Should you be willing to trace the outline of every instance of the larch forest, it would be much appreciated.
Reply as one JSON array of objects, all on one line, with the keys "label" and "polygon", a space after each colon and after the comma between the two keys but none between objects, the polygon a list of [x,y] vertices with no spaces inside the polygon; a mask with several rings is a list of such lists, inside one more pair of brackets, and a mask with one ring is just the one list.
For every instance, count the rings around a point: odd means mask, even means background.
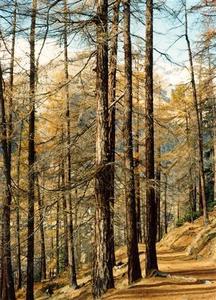
[{"label": "larch forest", "polygon": [[17,300],[72,299],[79,300],[102,299],[118,300],[163,299],[167,300],[202,299],[216,299],[216,78],[216,0],[38,0],[0,0],[0,300]]}]

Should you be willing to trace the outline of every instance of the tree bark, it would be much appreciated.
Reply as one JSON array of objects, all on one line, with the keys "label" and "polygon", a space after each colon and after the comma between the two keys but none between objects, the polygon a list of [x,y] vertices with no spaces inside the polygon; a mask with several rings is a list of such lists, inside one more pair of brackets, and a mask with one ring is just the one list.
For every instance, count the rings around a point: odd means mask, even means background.
[{"label": "tree bark", "polygon": [[94,299],[98,299],[110,288],[114,287],[114,283],[112,269],[112,264],[110,261],[110,253],[111,251],[109,242],[110,238],[110,209],[109,200],[110,196],[109,183],[109,124],[108,101],[108,21],[108,0],[97,0],[97,33],[96,79],[96,93],[97,105],[96,128],[96,165],[95,188],[95,249],[93,265],[93,286],[92,290]]},{"label": "tree bark", "polygon": [[[188,193],[189,204],[191,212],[191,221],[193,221],[194,212],[196,211],[196,203],[194,200],[194,187],[195,185],[193,180],[192,165],[191,156],[189,152],[189,184]],[[187,142],[188,150],[189,151],[190,145],[190,130],[189,126],[190,114],[191,113],[187,112],[187,107],[186,109],[186,138]]]},{"label": "tree bark", "polygon": [[17,188],[16,207],[16,222],[17,242],[17,268],[18,272],[17,289],[20,289],[22,286],[22,277],[21,258],[21,253],[20,234],[20,170],[21,162],[22,144],[22,140],[23,124],[23,120],[21,123],[20,134],[18,152],[17,171]]},{"label": "tree bark", "polygon": [[155,197],[155,191],[154,182],[155,178],[154,169],[154,122],[153,99],[153,0],[146,0],[146,49],[145,72],[145,82],[146,116],[146,276],[149,276],[158,271],[157,257],[156,252],[157,222],[157,205]]},{"label": "tree bark", "polygon": [[[114,226],[114,213],[115,191],[115,147],[116,135],[115,131],[116,115],[116,107],[117,106],[113,105],[110,111],[109,116],[109,147],[110,177],[110,211],[111,215],[110,228],[110,235],[111,261],[113,266],[115,265],[115,261]],[[110,51],[109,74],[109,90],[108,94],[109,98],[109,105],[115,102],[116,98],[116,81],[117,61],[118,39],[119,12],[120,1],[116,0],[113,6],[113,13],[111,33]]]},{"label": "tree bark", "polygon": [[133,148],[132,125],[132,55],[131,48],[130,25],[130,0],[124,2],[124,43],[125,65],[125,137],[126,171],[126,198],[127,220],[127,243],[128,265],[128,280],[129,284],[141,278],[141,271],[139,257],[137,234],[136,204],[134,171]]},{"label": "tree bark", "polygon": [[26,296],[26,300],[34,300],[34,213],[35,191],[35,172],[34,168],[35,160],[35,95],[36,77],[35,54],[35,30],[36,26],[37,4],[37,0],[32,0],[31,20],[30,43],[30,89],[29,100],[30,104],[29,123],[28,148],[28,226],[27,255],[27,279]]},{"label": "tree bark", "polygon": [[[64,160],[62,160],[61,165],[61,178],[62,194],[63,217],[64,231],[64,268],[65,270],[68,266],[68,232],[67,213],[67,205],[65,193],[65,164]],[[62,133],[61,138],[63,144],[64,139],[64,135],[63,128],[62,129]],[[64,153],[61,154],[64,156]]]},{"label": "tree bark", "polygon": [[44,219],[43,210],[44,208],[43,197],[41,194],[38,175],[37,176],[38,197],[38,201],[39,217],[40,238],[41,247],[40,252],[41,250],[41,254],[40,271],[40,280],[42,280],[46,279],[46,250],[45,243],[44,224]]},{"label": "tree bark", "polygon": [[[140,89],[139,84],[140,86],[139,79],[139,70],[137,69],[138,72],[136,82],[137,107],[136,124],[135,134],[134,149],[134,162],[135,182],[136,202],[136,212],[137,234],[137,238],[138,242],[142,242],[142,237],[141,210],[141,206],[140,185],[140,144],[139,146],[140,140],[140,115],[139,117],[140,111],[140,106],[139,91]],[[139,59],[138,62],[139,64]]]},{"label": "tree bark", "polygon": [[3,161],[5,180],[6,181],[5,188],[5,196],[3,202],[2,228],[2,263],[1,280],[2,282],[0,299],[5,300],[15,300],[15,293],[13,275],[11,257],[11,241],[10,228],[11,208],[10,208],[12,200],[12,193],[11,170],[11,164],[10,157],[8,149],[7,136],[8,138],[7,131],[6,117],[3,84],[3,77],[2,70],[0,64],[0,110],[1,114],[0,133],[0,141],[2,146],[3,156]]}]

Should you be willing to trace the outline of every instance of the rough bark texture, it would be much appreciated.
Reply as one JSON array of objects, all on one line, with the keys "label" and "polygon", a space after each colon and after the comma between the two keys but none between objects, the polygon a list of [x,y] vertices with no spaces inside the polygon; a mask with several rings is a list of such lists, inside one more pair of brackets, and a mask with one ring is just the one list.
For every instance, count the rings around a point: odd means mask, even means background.
[{"label": "rough bark texture", "polygon": [[188,49],[190,68],[191,78],[191,82],[193,97],[194,107],[196,114],[197,129],[198,141],[198,151],[199,163],[200,185],[201,193],[203,210],[204,224],[207,224],[208,222],[207,204],[206,201],[206,186],[204,170],[203,149],[203,140],[202,125],[199,111],[199,107],[197,93],[195,78],[193,60],[191,46],[188,33],[188,28],[187,13],[186,0],[185,2],[185,36]]},{"label": "rough bark texture", "polygon": [[36,22],[37,4],[37,0],[32,0],[31,22],[30,41],[30,94],[29,98],[30,103],[29,124],[28,149],[28,229],[27,252],[27,279],[26,296],[26,300],[34,300],[34,212],[35,190],[35,172],[34,168],[35,160],[35,90],[36,78],[35,55],[35,32]]},{"label": "rough bark texture", "polygon": [[155,197],[154,178],[155,180],[154,171],[154,125],[153,102],[153,0],[146,0],[146,49],[145,72],[145,80],[146,114],[146,276],[150,276],[154,272],[158,270],[156,251],[157,221],[157,206]]},{"label": "rough bark texture", "polygon": [[2,70],[0,64],[0,111],[1,115],[0,128],[0,138],[3,154],[3,160],[5,180],[6,181],[5,186],[5,196],[3,201],[2,230],[2,256],[1,269],[2,267],[1,274],[1,293],[0,298],[3,300],[15,300],[15,291],[14,286],[12,266],[11,259],[11,250],[10,225],[11,207],[12,197],[11,174],[11,164],[7,141],[7,127],[6,120],[5,105],[3,87],[3,79]]},{"label": "rough bark texture", "polygon": [[109,242],[110,228],[110,212],[109,197],[110,193],[109,186],[109,168],[108,164],[109,160],[109,131],[108,98],[108,42],[107,38],[108,8],[108,0],[97,0],[97,45],[96,88],[97,107],[96,126],[96,167],[97,169],[95,181],[95,247],[93,273],[93,295],[94,299],[98,299],[110,288],[114,287],[114,283],[112,269],[112,265],[110,262],[110,251],[111,251]]},{"label": "rough bark texture", "polygon": [[129,284],[141,278],[141,271],[139,257],[138,246],[137,233],[136,210],[135,187],[134,171],[133,150],[132,123],[132,57],[131,48],[130,25],[130,1],[124,1],[124,42],[125,64],[125,130],[125,144],[126,166],[126,198],[127,220],[127,242],[128,264],[128,280]]},{"label": "rough bark texture", "polygon": [[[115,190],[115,145],[116,135],[115,131],[116,115],[116,109],[115,105],[110,109],[109,118],[109,147],[110,177],[110,209],[111,217],[110,226],[111,224],[110,230],[111,260],[113,265],[115,265],[115,258],[114,235],[114,212]],[[119,9],[120,4],[120,0],[116,0],[113,6],[113,13],[111,33],[110,51],[109,74],[109,105],[115,103],[116,97],[116,78],[117,60],[118,38]]]}]

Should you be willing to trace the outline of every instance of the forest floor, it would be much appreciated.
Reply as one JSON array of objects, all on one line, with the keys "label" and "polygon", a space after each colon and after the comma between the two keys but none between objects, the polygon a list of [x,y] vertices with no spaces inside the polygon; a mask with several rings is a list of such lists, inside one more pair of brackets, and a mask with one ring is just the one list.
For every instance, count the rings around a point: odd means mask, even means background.
[{"label": "forest floor", "polygon": [[[122,267],[114,270],[115,282],[116,288],[107,292],[102,299],[107,300],[139,300],[143,299],[182,300],[200,299],[216,300],[216,270],[215,247],[216,237],[207,239],[205,245],[200,248],[196,255],[188,255],[188,248],[192,245],[199,234],[204,231],[201,218],[193,223],[188,223],[178,228],[174,229],[162,240],[158,246],[158,259],[160,271],[167,273],[167,277],[144,278],[131,286],[127,286],[127,254],[126,247],[122,247],[116,251],[116,255],[117,261],[123,262]],[[78,300],[88,300],[92,299],[91,292],[91,273],[87,267],[79,273],[78,282],[80,285],[84,284],[83,287],[75,291],[70,288],[64,275],[50,282],[36,284],[35,295],[36,300],[44,300],[48,299],[63,300],[67,300],[71,299]],[[145,268],[145,249],[144,245],[139,245],[140,259],[143,271]],[[54,288],[54,293],[50,298],[45,294],[45,287],[51,284]],[[216,210],[211,215],[211,236],[215,233],[215,224],[213,221],[215,218]],[[19,300],[23,299],[24,291],[20,291],[18,297]],[[205,235],[201,234],[202,239]]]}]

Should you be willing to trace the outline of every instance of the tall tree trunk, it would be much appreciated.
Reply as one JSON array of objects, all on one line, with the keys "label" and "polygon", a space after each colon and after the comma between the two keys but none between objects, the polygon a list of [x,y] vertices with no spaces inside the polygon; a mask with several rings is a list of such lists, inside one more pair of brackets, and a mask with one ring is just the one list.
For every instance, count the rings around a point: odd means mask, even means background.
[{"label": "tall tree trunk", "polygon": [[132,121],[132,55],[131,48],[130,25],[130,0],[124,2],[124,42],[125,64],[125,136],[126,140],[125,141],[126,151],[125,149],[126,157],[126,198],[127,220],[127,242],[128,264],[128,280],[129,284],[141,278],[141,271],[139,257],[137,234],[136,209],[135,187],[134,170],[133,152]]},{"label": "tall tree trunk", "polygon": [[[64,268],[65,270],[68,266],[68,234],[67,215],[67,203],[65,195],[65,164],[63,159],[60,163],[60,184],[62,191],[61,195],[62,205],[63,216],[64,232],[64,239],[63,244],[64,252]],[[62,125],[61,140],[62,146],[64,142],[64,130]],[[62,156],[64,156],[64,151],[62,151]]]},{"label": "tall tree trunk", "polygon": [[36,24],[37,4],[37,0],[32,0],[31,20],[30,43],[30,92],[29,99],[30,103],[29,124],[28,149],[28,229],[27,252],[27,279],[26,296],[26,300],[34,300],[34,212],[35,190],[35,172],[34,168],[35,160],[35,92],[36,78],[35,55],[35,32]]},{"label": "tall tree trunk", "polygon": [[[110,251],[111,257],[112,265],[115,266],[115,261],[114,228],[114,211],[115,189],[115,147],[116,135],[115,131],[116,115],[116,108],[114,104],[110,110],[109,121],[109,151],[110,173],[110,211],[111,215],[110,228],[110,243],[111,253]],[[111,33],[110,53],[109,72],[109,90],[108,94],[109,98],[109,105],[113,104],[116,99],[116,79],[117,61],[118,39],[119,10],[120,2],[119,0],[116,0],[113,6],[113,13]]]},{"label": "tall tree trunk", "polygon": [[198,100],[197,93],[195,78],[193,60],[192,52],[188,32],[188,20],[186,2],[185,0],[185,37],[188,49],[190,67],[191,79],[192,90],[193,96],[194,108],[196,113],[196,117],[198,136],[198,149],[199,165],[200,183],[202,202],[203,207],[203,211],[204,225],[208,224],[208,215],[207,211],[206,194],[206,186],[204,170],[203,149],[203,139],[202,126],[200,117]]},{"label": "tall tree trunk", "polygon": [[136,85],[137,103],[137,108],[136,127],[136,131],[134,145],[134,157],[135,155],[134,162],[135,182],[136,207],[136,211],[137,235],[138,242],[142,242],[142,235],[141,216],[141,206],[140,187],[140,149],[139,145],[140,141],[140,118],[139,114],[140,112],[139,93],[139,84],[140,86],[139,79],[139,72],[137,75]]},{"label": "tall tree trunk", "polygon": [[2,278],[1,277],[2,283],[0,299],[5,300],[15,300],[15,293],[13,275],[11,257],[11,248],[10,244],[11,242],[10,229],[10,225],[11,209],[10,207],[12,200],[11,163],[8,149],[7,136],[7,127],[6,120],[5,105],[3,87],[3,79],[2,70],[0,64],[0,112],[1,116],[0,131],[0,141],[2,146],[3,156],[4,173],[6,182],[5,187],[5,194],[3,202],[2,228],[2,270],[1,274]]},{"label": "tall tree trunk", "polygon": [[17,189],[16,208],[16,224],[17,244],[17,264],[18,276],[17,289],[20,289],[22,286],[22,277],[21,258],[21,252],[20,233],[20,170],[21,162],[22,144],[22,140],[23,124],[23,120],[21,123],[20,134],[18,150],[17,172]]},{"label": "tall tree trunk", "polygon": [[155,197],[155,192],[154,181],[155,177],[154,172],[154,124],[153,101],[153,0],[146,0],[146,49],[145,72],[145,79],[146,119],[146,276],[149,276],[158,271],[157,257],[156,252],[157,222],[157,205]]},{"label": "tall tree trunk", "polygon": [[114,282],[113,278],[112,265],[110,261],[110,251],[111,251],[109,242],[110,234],[110,210],[109,199],[110,195],[109,186],[109,126],[108,101],[108,41],[107,37],[108,31],[108,0],[97,0],[97,43],[96,90],[97,107],[96,126],[96,165],[95,188],[95,250],[93,266],[93,286],[92,290],[94,299],[98,299],[110,288],[114,287]]},{"label": "tall tree trunk", "polygon": [[[64,268],[67,268],[68,266],[68,232],[67,212],[67,203],[65,193],[63,190],[62,195],[63,214],[64,232]],[[63,162],[61,178],[62,182],[62,187],[64,190],[65,185],[65,179],[64,168],[64,164]]]},{"label": "tall tree trunk", "polygon": [[44,219],[43,210],[44,208],[43,197],[41,194],[38,175],[37,176],[38,197],[38,201],[39,217],[40,238],[41,248],[40,250],[41,252],[40,273],[41,276],[40,280],[42,280],[46,279],[46,252],[45,243],[44,224]]},{"label": "tall tree trunk", "polygon": [[[192,165],[191,156],[189,152],[189,184],[188,193],[189,204],[191,212],[191,220],[192,222],[194,217],[194,213],[196,210],[196,203],[194,203],[194,185],[192,169]],[[191,113],[187,112],[187,107],[186,109],[186,138],[187,142],[188,150],[189,151],[190,145],[190,130],[189,126],[190,114]]]},{"label": "tall tree trunk", "polygon": [[[68,212],[68,256],[69,262],[70,280],[70,284],[74,289],[78,288],[76,276],[75,256],[74,241],[73,222],[72,201],[70,188],[71,184],[71,158],[70,145],[71,141],[70,136],[70,130],[71,132],[70,126],[71,122],[70,121],[70,104],[69,91],[68,84],[66,84],[66,111],[67,133],[67,182],[69,190],[68,193],[68,200],[67,204]],[[64,56],[65,78],[66,82],[67,82],[69,78],[68,65],[68,35],[67,37],[68,31],[68,13],[67,0],[64,0],[65,23],[64,34]]]},{"label": "tall tree trunk", "polygon": [[[67,205],[65,193],[65,165],[64,158],[61,163],[61,186],[63,191],[62,192],[62,201],[63,215],[64,233],[64,268],[65,270],[68,266],[68,231],[67,212]],[[61,137],[62,145],[64,140],[64,136],[63,127],[62,129],[62,133]]]}]

